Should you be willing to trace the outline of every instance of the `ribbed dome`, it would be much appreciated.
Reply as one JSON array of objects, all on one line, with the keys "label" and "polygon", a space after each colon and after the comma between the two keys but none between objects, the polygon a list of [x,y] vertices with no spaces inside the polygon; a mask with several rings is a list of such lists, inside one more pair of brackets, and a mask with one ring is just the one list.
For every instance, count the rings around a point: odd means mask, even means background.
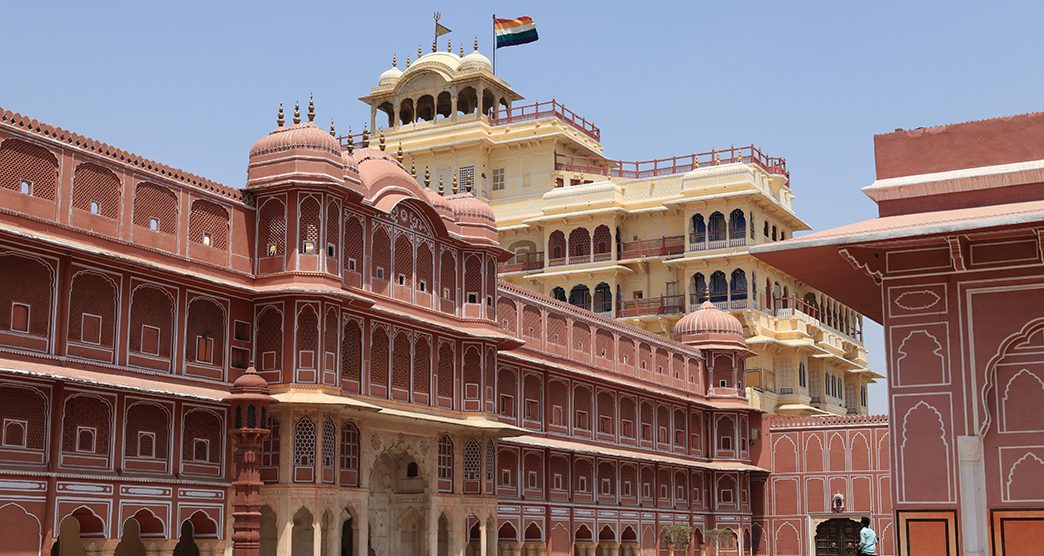
[{"label": "ribbed dome", "polygon": [[378,87],[393,86],[401,77],[403,72],[396,67],[392,67],[380,74],[378,81]]},{"label": "ribbed dome", "polygon": [[481,223],[495,225],[495,216],[490,206],[485,202],[475,197],[469,192],[461,192],[452,195],[445,199],[459,221],[477,221]]},{"label": "ribbed dome", "polygon": [[450,52],[435,52],[422,55],[411,65],[407,69],[405,73],[409,73],[416,70],[421,67],[435,65],[440,65],[446,67],[453,73],[460,68],[461,60],[459,56]]},{"label": "ribbed dome", "polygon": [[707,300],[695,310],[682,317],[674,326],[674,332],[676,336],[703,334],[729,334],[737,336],[741,341],[743,337],[743,326],[737,318],[717,308],[713,303]]},{"label": "ribbed dome", "polygon": [[461,59],[460,70],[483,69],[492,71],[492,65],[489,59],[476,50]]},{"label": "ribbed dome", "polygon": [[425,194],[429,202],[440,215],[451,220],[454,218],[454,213],[447,200],[437,192],[431,189],[425,188]]},{"label": "ribbed dome", "polygon": [[256,142],[251,149],[249,157],[251,157],[291,150],[314,150],[335,155],[339,160],[341,156],[341,148],[339,142],[327,131],[323,131],[311,121],[277,128]]}]

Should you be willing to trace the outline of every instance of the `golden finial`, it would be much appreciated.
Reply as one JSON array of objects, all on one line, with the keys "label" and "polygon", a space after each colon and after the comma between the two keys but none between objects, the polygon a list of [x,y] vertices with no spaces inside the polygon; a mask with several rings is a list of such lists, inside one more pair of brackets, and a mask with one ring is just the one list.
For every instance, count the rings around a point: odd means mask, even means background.
[{"label": "golden finial", "polygon": [[462,44],[459,48],[459,55],[460,57],[464,57],[464,48]]},{"label": "golden finial", "polygon": [[397,56],[394,52],[393,54],[392,62],[392,66],[397,68]]},{"label": "golden finial", "polygon": [[432,44],[432,53],[435,53],[437,50],[437,39],[433,39]]},{"label": "golden finial", "polygon": [[439,175],[439,191],[440,195],[444,194],[445,190],[444,187],[443,176]]},{"label": "golden finial", "polygon": [[411,60],[409,55],[407,55],[405,66],[407,68],[409,68],[411,63]]},{"label": "golden finial", "polygon": [[336,137],[335,128],[333,119],[331,119],[330,124],[329,132],[332,137]]},{"label": "golden finial", "polygon": [[[397,153],[396,156],[397,160],[401,163],[404,160],[403,151],[401,140],[398,145]],[[383,138],[383,133],[382,136]]]},{"label": "golden finial", "polygon": [[721,162],[720,152],[715,151],[714,154],[713,161],[714,165],[719,165]]},{"label": "golden finial", "polygon": [[478,50],[478,40],[476,35],[473,42],[473,50],[476,51]]},{"label": "golden finial", "polygon": [[694,157],[693,162],[693,167],[694,169],[698,169],[700,167],[700,163],[698,157]]},{"label": "golden finial", "polygon": [[448,53],[452,53],[452,41],[453,40],[449,39],[447,41],[447,51]]},{"label": "golden finial", "polygon": [[347,150],[349,154],[352,154],[354,150],[354,140],[352,136],[352,130],[349,126],[347,135],[348,139]]},{"label": "golden finial", "polygon": [[364,149],[369,147],[369,134],[366,126],[364,124],[364,127],[362,133],[362,141]]},{"label": "golden finial", "polygon": [[315,113],[315,107],[314,100],[310,92],[308,110],[307,116],[309,121],[314,121]]},{"label": "golden finial", "polygon": [[459,193],[458,181],[458,177],[456,172],[455,172],[452,177],[452,193],[455,194]]},{"label": "golden finial", "polygon": [[295,101],[295,109],[293,117],[293,123],[295,124],[299,124],[301,120],[300,119],[299,101]]},{"label": "golden finial", "polygon": [[426,165],[425,169],[424,178],[424,183],[425,187],[430,187],[430,174],[429,169]]},{"label": "golden finial", "polygon": [[417,53],[417,58],[420,59],[418,58],[422,57],[422,47],[420,46],[418,46]]},{"label": "golden finial", "polygon": [[285,124],[283,104],[280,101],[279,108],[277,118],[277,126],[281,127]]},{"label": "golden finial", "polygon": [[385,138],[383,129],[381,129],[379,135],[379,149],[382,151],[386,150],[385,149]]},{"label": "golden finial", "polygon": [[415,180],[417,176],[416,168],[415,167],[415,161],[411,158],[411,163],[410,174],[414,176]]}]

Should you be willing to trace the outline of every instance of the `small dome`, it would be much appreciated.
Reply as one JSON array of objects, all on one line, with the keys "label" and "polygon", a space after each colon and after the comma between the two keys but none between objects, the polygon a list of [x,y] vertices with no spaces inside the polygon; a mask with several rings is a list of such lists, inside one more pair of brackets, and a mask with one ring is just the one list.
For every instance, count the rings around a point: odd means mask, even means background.
[{"label": "small dome", "polygon": [[305,122],[277,128],[256,142],[250,150],[250,158],[262,155],[299,149],[321,151],[335,155],[339,160],[342,156],[340,144],[337,139],[311,122]]},{"label": "small dome", "polygon": [[392,67],[380,74],[378,81],[378,87],[392,86],[397,82],[402,75],[403,72],[396,67]]},{"label": "small dome", "polygon": [[675,338],[684,343],[698,347],[711,347],[721,349],[730,349],[747,350],[742,323],[734,316],[717,308],[714,304],[708,300],[676,322],[674,329]]},{"label": "small dome", "polygon": [[267,390],[268,384],[266,380],[257,373],[253,367],[251,367],[234,381],[233,387],[237,389],[263,389]]},{"label": "small dome", "polygon": [[466,222],[466,221],[479,222],[485,224],[495,225],[495,216],[490,206],[485,202],[475,197],[469,192],[462,192],[451,195],[445,199],[459,221]]},{"label": "small dome", "polygon": [[442,66],[446,68],[451,72],[457,71],[461,64],[461,60],[458,55],[450,52],[434,52],[425,54],[416,60],[406,71],[408,73],[424,66]]},{"label": "small dome", "polygon": [[424,188],[425,194],[430,204],[434,207],[437,212],[445,218],[453,219],[454,215],[453,211],[445,197],[444,197],[434,190],[428,188]]},{"label": "small dome", "polygon": [[489,59],[478,51],[476,50],[461,59],[460,70],[483,69],[490,71],[492,71],[492,65]]}]

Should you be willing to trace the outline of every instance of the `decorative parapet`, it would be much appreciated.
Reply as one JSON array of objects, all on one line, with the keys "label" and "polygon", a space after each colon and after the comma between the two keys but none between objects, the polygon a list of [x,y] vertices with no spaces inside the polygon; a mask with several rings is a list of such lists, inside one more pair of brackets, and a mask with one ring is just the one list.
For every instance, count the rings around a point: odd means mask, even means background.
[{"label": "decorative parapet", "polygon": [[787,429],[829,428],[844,427],[881,426],[888,426],[888,415],[848,415],[840,416],[836,415],[822,416],[782,416],[775,415],[766,417],[767,425],[770,430]]}]

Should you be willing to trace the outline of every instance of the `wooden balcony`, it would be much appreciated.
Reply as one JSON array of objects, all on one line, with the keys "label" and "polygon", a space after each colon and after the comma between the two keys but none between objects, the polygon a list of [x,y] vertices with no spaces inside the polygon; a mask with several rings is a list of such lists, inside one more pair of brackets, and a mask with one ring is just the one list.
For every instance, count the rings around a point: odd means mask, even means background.
[{"label": "wooden balcony", "polygon": [[673,295],[671,296],[665,296],[624,300],[622,303],[617,316],[622,318],[629,317],[635,317],[655,315],[669,315],[682,313],[685,309],[683,295]]},{"label": "wooden balcony", "polygon": [[656,257],[661,256],[676,255],[684,252],[685,248],[685,237],[680,235],[678,236],[664,236],[659,238],[633,241],[622,243],[618,255],[618,260],[638,259],[648,257]]}]

